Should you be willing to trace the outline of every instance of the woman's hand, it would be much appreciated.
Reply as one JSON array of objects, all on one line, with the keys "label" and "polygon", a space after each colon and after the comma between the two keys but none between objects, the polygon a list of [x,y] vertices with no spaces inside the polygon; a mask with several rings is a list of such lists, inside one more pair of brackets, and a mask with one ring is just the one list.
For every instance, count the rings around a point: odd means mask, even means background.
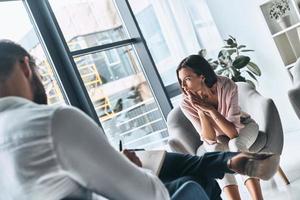
[{"label": "woman's hand", "polygon": [[201,111],[208,115],[210,115],[211,112],[215,110],[214,106],[213,106],[210,104],[206,102],[205,101],[204,99],[199,96],[199,95],[194,93],[190,91],[186,91],[190,101],[193,107],[199,112],[201,112]]}]

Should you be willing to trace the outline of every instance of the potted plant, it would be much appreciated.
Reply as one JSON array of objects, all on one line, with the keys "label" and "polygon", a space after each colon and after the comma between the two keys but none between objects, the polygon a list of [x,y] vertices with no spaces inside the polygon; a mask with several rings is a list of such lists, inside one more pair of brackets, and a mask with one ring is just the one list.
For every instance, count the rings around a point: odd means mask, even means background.
[{"label": "potted plant", "polygon": [[290,6],[289,5],[288,0],[273,0],[271,5],[270,8],[269,12],[270,18],[276,20],[282,29],[284,29],[290,26],[291,26],[290,14],[289,16],[288,14],[290,10]]},{"label": "potted plant", "polygon": [[[220,51],[218,55],[218,59],[216,60],[211,59],[207,59],[215,71],[218,75],[222,75],[228,77],[235,82],[247,82],[255,88],[255,84],[254,84],[253,80],[257,81],[257,76],[261,76],[261,72],[259,68],[255,63],[251,62],[251,58],[245,55],[241,55],[242,53],[255,51],[254,50],[246,49],[246,45],[239,45],[234,37],[230,36],[225,40],[226,44]],[[206,49],[201,49],[199,54],[204,57],[206,56]],[[246,73],[249,75],[245,78]]]}]

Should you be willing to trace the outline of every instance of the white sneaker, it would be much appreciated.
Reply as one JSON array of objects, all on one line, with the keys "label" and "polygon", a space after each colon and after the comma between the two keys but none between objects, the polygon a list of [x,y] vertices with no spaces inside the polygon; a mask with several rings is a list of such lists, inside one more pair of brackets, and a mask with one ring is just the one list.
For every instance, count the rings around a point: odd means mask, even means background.
[{"label": "white sneaker", "polygon": [[266,153],[241,153],[231,158],[228,165],[230,169],[238,173],[249,176],[250,177],[258,178],[264,180],[269,180],[277,171],[279,166],[280,156],[276,154]]},{"label": "white sneaker", "polygon": [[273,154],[264,159],[260,159],[250,158],[245,167],[245,173],[250,177],[254,177],[259,178],[263,180],[268,180],[274,176],[274,175],[277,171],[279,166],[280,156],[275,154]]}]

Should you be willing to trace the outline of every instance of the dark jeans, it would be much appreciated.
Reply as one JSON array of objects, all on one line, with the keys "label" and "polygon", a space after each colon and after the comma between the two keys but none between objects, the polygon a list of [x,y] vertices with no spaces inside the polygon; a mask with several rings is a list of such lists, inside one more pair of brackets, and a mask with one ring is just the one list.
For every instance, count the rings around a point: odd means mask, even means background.
[{"label": "dark jeans", "polygon": [[205,191],[210,200],[220,200],[221,189],[215,179],[218,178],[220,179],[223,178],[225,173],[234,173],[228,169],[227,164],[227,160],[239,153],[227,152],[211,152],[205,154],[202,156],[194,156],[186,154],[172,153],[167,153],[161,170],[159,176],[160,180],[164,183],[169,192],[171,197],[184,183],[189,181],[193,181],[199,184]]},{"label": "dark jeans", "polygon": [[171,197],[171,200],[209,200],[209,199],[202,187],[197,183],[193,181],[187,181],[180,187],[179,188]]}]

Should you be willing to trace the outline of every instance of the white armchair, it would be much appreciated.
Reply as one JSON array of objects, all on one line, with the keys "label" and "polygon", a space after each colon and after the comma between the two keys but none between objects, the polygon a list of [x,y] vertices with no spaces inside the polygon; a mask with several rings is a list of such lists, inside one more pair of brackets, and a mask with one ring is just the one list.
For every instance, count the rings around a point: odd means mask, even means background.
[{"label": "white armchair", "polygon": [[300,119],[300,58],[299,58],[296,63],[294,67],[293,82],[293,86],[288,92],[289,99],[291,104],[295,111],[299,119]]},{"label": "white armchair", "polygon": [[[239,82],[238,84],[239,101],[241,109],[251,115],[254,120],[259,124],[259,134],[254,144],[250,147],[250,151],[255,152],[270,152],[281,155],[283,147],[283,132],[281,122],[278,111],[272,99],[261,96],[256,90],[246,83]],[[168,143],[172,151],[195,155],[202,143],[198,134],[189,120],[184,115],[179,106],[176,107],[169,113],[167,121],[168,129],[170,136]],[[289,181],[280,167],[278,171],[280,175],[288,185]]]}]

